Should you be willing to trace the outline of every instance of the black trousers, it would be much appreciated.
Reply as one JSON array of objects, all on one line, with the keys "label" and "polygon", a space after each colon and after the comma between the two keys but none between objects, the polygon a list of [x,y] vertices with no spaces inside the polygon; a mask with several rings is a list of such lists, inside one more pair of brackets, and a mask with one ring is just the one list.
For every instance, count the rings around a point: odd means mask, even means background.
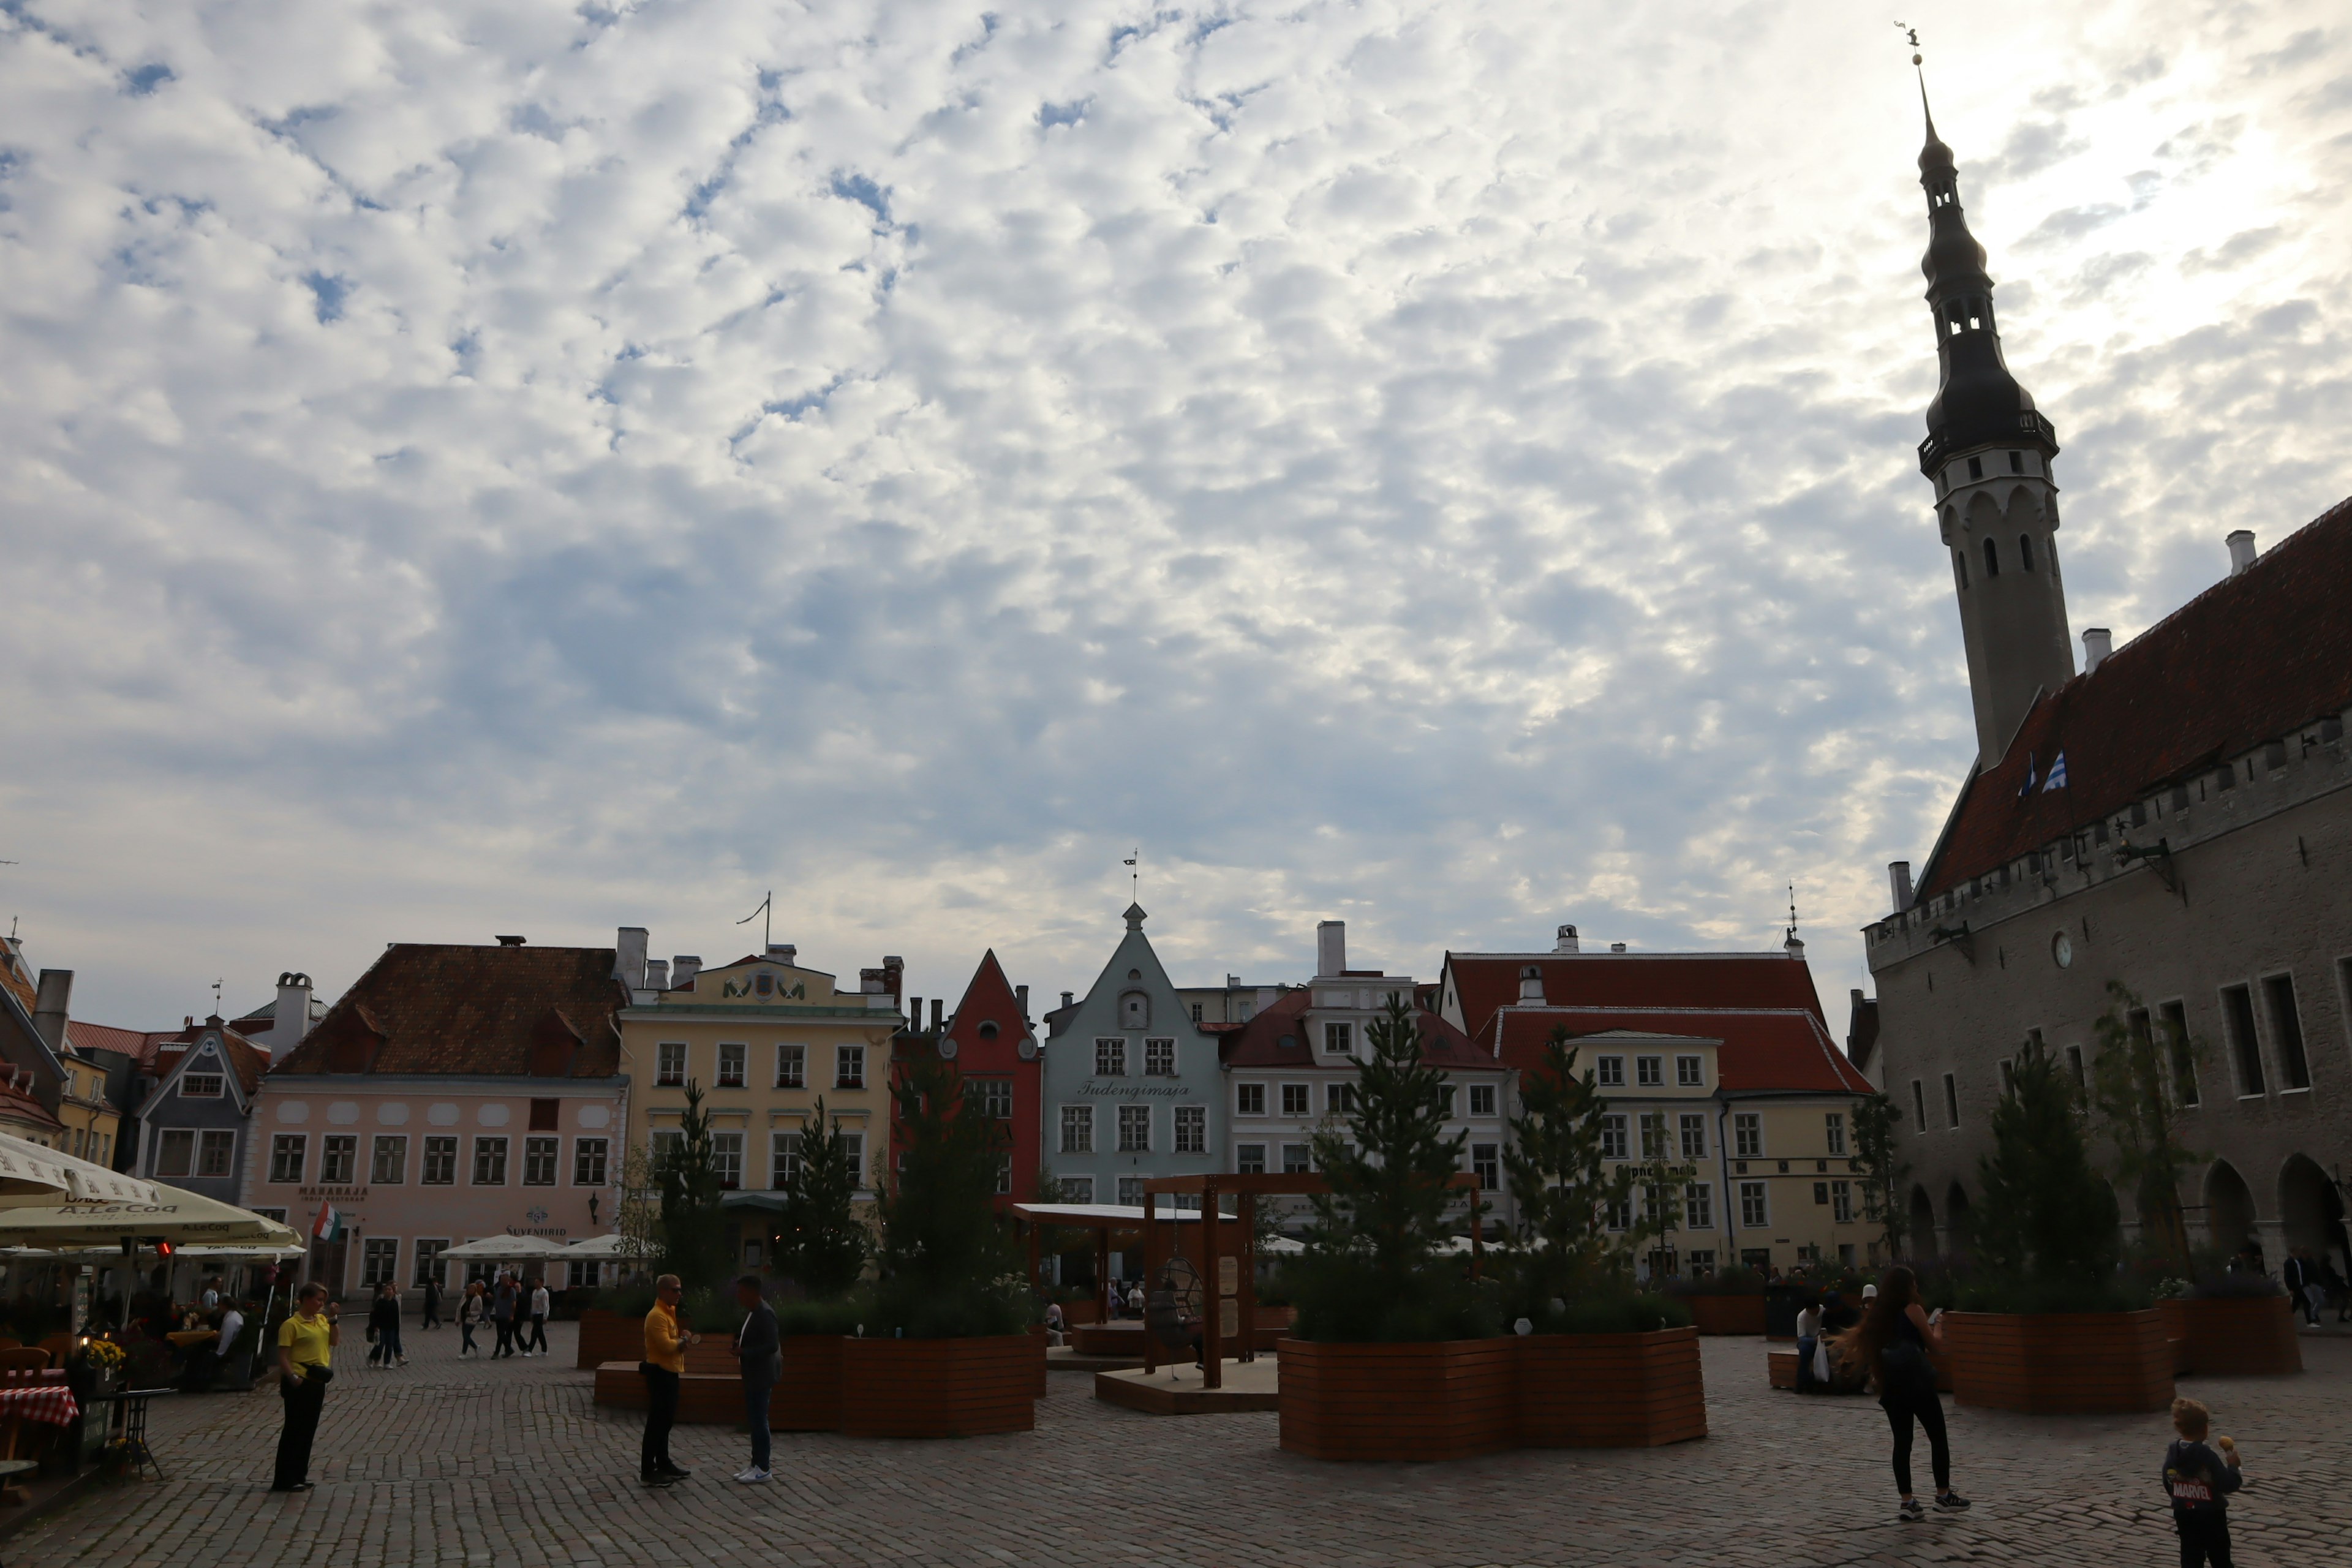
[{"label": "black trousers", "polygon": [[1892,1465],[1900,1493],[1913,1495],[1911,1459],[1914,1419],[1925,1430],[1930,1445],[1932,1474],[1939,1494],[1950,1488],[1949,1450],[1943,1412],[1937,1394],[1931,1392],[1883,1395],[1880,1402],[1890,1421],[1894,1437]]},{"label": "black trousers", "polygon": [[307,1472],[326,1391],[326,1383],[313,1376],[289,1384],[281,1378],[281,1393],[284,1403],[284,1425],[277,1454],[273,1488],[286,1490],[308,1479]]},{"label": "black trousers", "polygon": [[545,1318],[534,1313],[529,1320],[529,1334],[523,1337],[522,1349],[545,1352],[548,1349],[548,1342],[544,1331]]},{"label": "black trousers", "polygon": [[648,1391],[647,1416],[641,1446],[641,1473],[646,1477],[673,1467],[669,1453],[669,1438],[678,1408],[680,1390],[680,1376],[663,1368],[648,1366],[644,1373]]},{"label": "black trousers", "polygon": [[492,1355],[493,1359],[501,1356],[512,1356],[515,1352],[513,1321],[509,1318],[494,1319],[497,1334],[497,1342]]},{"label": "black trousers", "polygon": [[2209,1562],[2212,1568],[2234,1568],[2226,1513],[2217,1509],[2205,1512],[2190,1513],[2175,1511],[2176,1527],[2179,1537],[2181,1568],[2205,1568]]}]

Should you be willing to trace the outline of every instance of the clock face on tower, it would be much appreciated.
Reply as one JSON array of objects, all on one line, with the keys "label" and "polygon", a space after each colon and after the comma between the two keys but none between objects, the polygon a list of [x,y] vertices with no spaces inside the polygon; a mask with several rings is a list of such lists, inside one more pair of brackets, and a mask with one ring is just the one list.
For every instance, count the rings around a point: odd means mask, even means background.
[{"label": "clock face on tower", "polygon": [[2057,966],[2063,969],[2070,967],[2074,957],[2074,948],[2070,938],[2065,932],[2062,931],[2054,935],[2052,944],[2052,956]]}]

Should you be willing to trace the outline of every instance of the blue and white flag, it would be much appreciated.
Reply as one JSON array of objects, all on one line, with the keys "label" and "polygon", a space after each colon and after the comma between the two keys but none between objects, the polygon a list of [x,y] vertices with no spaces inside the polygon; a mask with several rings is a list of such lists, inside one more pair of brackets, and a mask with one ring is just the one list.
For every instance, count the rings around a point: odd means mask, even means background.
[{"label": "blue and white flag", "polygon": [[2063,749],[2054,760],[2042,788],[2044,793],[2068,787],[2065,755]]}]

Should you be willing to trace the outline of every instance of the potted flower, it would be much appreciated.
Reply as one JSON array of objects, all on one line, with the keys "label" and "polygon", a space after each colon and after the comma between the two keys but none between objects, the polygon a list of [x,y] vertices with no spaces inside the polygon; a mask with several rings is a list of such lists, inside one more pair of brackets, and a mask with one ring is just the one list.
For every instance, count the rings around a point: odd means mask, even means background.
[{"label": "potted flower", "polygon": [[2116,1197],[2089,1159],[2083,1098],[2045,1047],[2030,1040],[2012,1063],[2009,1084],[1992,1116],[1993,1151],[1979,1161],[1980,1200],[1976,1208],[1973,1238],[1977,1274],[1958,1288],[1961,1310],[1946,1312],[1943,1325],[1958,1402],[2038,1414],[2141,1412],[2164,1409],[2173,1397],[2172,1361],[2160,1314],[2121,1269],[2121,1244]]},{"label": "potted flower", "polygon": [[949,1062],[912,1063],[892,1091],[905,1159],[883,1201],[879,1276],[864,1300],[863,1333],[841,1342],[841,1429],[850,1436],[908,1437],[961,1436],[1033,1429],[1041,1341],[1028,1331],[1035,1316],[1024,1261],[994,1210],[993,1194],[1006,1135],[992,1118],[964,1115],[961,1077]]},{"label": "potted flower", "polygon": [[1367,1030],[1370,1056],[1359,1065],[1354,1106],[1347,1120],[1316,1133],[1312,1153],[1330,1190],[1315,1199],[1316,1221],[1306,1252],[1283,1275],[1295,1311],[1293,1336],[1279,1342],[1279,1438],[1282,1448],[1328,1460],[1446,1459],[1505,1449],[1516,1443],[1517,1341],[1504,1333],[1494,1293],[1466,1278],[1458,1261],[1439,1254],[1466,1132],[1445,1133],[1444,1075],[1423,1060],[1413,1015],[1394,996]]},{"label": "potted flower", "polygon": [[124,1347],[109,1338],[94,1337],[80,1341],[66,1363],[66,1381],[81,1413],[75,1442],[75,1462],[80,1463],[101,1458],[112,1420],[112,1405],[95,1402],[98,1397],[120,1392],[125,1385],[130,1358]]}]

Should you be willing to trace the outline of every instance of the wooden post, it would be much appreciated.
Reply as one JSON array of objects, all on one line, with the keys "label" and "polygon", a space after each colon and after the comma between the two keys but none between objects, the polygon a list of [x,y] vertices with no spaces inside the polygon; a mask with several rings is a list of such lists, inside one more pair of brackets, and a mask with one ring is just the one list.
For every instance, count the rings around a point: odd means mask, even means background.
[{"label": "wooden post", "polygon": [[1097,1300],[1100,1310],[1099,1321],[1108,1324],[1116,1315],[1109,1308],[1109,1295],[1110,1284],[1108,1272],[1110,1234],[1108,1225],[1097,1230],[1096,1264],[1097,1281]]},{"label": "wooden post", "polygon": [[1221,1387],[1223,1294],[1222,1289],[1222,1226],[1217,1207],[1216,1182],[1213,1175],[1202,1177],[1201,1204],[1202,1251],[1206,1255],[1208,1270],[1204,1293],[1204,1319],[1202,1325],[1203,1388],[1211,1391]]},{"label": "wooden post", "polygon": [[1242,1344],[1238,1358],[1244,1362],[1255,1362],[1255,1194],[1244,1192],[1236,1196],[1240,1232],[1238,1241],[1240,1282],[1238,1315]]},{"label": "wooden post", "polygon": [[1158,1272],[1162,1260],[1158,1255],[1158,1227],[1156,1222],[1156,1195],[1147,1189],[1144,1194],[1144,1285],[1147,1305],[1141,1337],[1144,1346],[1144,1370],[1148,1375],[1157,1370],[1156,1345],[1149,1325],[1150,1298],[1157,1289]]}]

